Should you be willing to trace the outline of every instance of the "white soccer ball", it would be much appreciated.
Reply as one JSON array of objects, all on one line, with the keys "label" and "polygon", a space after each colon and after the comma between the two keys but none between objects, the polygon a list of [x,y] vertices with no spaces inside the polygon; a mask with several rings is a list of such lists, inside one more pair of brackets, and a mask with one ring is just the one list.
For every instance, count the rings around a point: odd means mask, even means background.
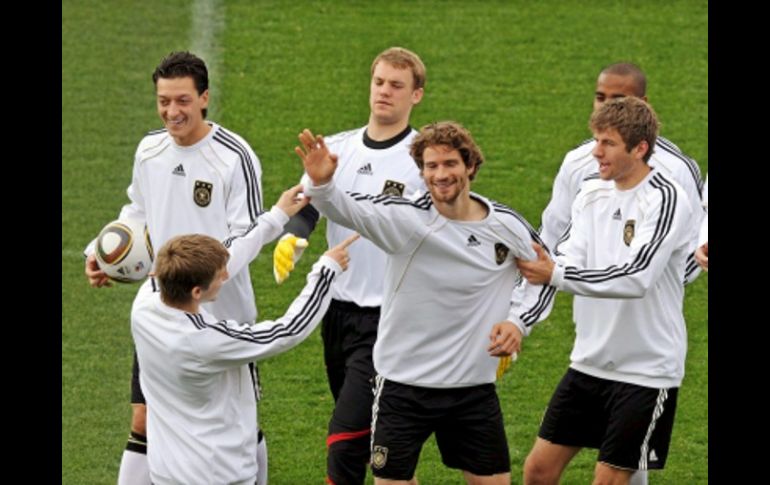
[{"label": "white soccer ball", "polygon": [[131,219],[120,219],[108,223],[97,236],[95,255],[100,269],[112,279],[119,282],[136,282],[144,279],[150,271],[154,257],[152,246],[144,223]]}]

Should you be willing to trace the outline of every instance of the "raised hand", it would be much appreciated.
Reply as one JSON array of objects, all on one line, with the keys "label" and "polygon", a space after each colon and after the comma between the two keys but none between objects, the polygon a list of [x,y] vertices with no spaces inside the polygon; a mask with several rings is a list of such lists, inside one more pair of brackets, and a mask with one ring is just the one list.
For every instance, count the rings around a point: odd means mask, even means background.
[{"label": "raised hand", "polygon": [[314,135],[309,129],[304,129],[299,135],[301,146],[295,147],[295,151],[302,160],[306,172],[315,185],[323,185],[331,181],[333,175],[336,170],[338,158],[336,154],[330,153],[321,135]]}]

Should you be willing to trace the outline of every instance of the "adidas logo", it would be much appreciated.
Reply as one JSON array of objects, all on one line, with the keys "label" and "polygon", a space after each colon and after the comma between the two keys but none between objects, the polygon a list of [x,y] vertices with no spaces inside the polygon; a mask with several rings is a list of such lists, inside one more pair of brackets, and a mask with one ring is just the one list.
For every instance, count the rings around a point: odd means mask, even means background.
[{"label": "adidas logo", "polygon": [[658,458],[654,450],[654,449],[650,451],[649,456],[649,460],[650,462],[654,462],[658,461]]},{"label": "adidas logo", "polygon": [[613,215],[613,219],[616,220],[621,220],[621,218],[622,218],[620,209],[618,208],[614,214]]},{"label": "adidas logo", "polygon": [[473,247],[480,246],[481,244],[476,237],[472,234],[471,234],[468,239],[467,246],[469,247]]},{"label": "adidas logo", "polygon": [[172,174],[182,176],[186,176],[186,174],[184,170],[183,166],[181,163],[177,166],[176,166],[172,172]]},{"label": "adidas logo", "polygon": [[357,171],[358,174],[368,175],[372,175],[372,169],[371,164],[367,162],[366,164],[360,167]]}]

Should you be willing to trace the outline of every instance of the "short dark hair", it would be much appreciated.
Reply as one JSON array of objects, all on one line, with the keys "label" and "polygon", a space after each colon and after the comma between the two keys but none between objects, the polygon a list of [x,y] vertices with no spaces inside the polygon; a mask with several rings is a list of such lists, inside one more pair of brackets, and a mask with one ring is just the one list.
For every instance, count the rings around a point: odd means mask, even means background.
[{"label": "short dark hair", "polygon": [[410,146],[410,154],[415,161],[421,173],[424,167],[424,152],[426,148],[435,146],[442,145],[458,150],[466,167],[475,169],[468,178],[473,181],[484,159],[480,149],[473,139],[469,131],[460,124],[453,121],[442,121],[428,124],[422,127]]},{"label": "short dark hair", "polygon": [[[152,75],[153,82],[157,87],[157,81],[161,78],[168,79],[190,77],[192,78],[199,96],[207,90],[209,86],[208,70],[204,61],[192,53],[185,51],[172,52],[161,60],[160,64],[156,67]],[[207,108],[202,109],[203,117],[206,118],[207,114]]]},{"label": "short dark hair", "polygon": [[635,64],[628,62],[621,62],[617,63],[611,64],[602,69],[600,74],[608,74],[632,78],[634,86],[634,95],[640,98],[646,96],[646,76],[642,70]]}]

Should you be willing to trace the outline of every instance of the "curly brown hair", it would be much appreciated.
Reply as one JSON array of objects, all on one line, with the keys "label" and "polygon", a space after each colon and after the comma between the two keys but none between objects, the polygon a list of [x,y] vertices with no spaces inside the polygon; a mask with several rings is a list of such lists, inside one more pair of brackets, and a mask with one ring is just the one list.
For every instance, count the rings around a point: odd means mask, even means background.
[{"label": "curly brown hair", "polygon": [[473,180],[484,160],[482,152],[471,136],[470,132],[459,123],[452,121],[441,121],[428,124],[422,127],[410,146],[410,153],[422,173],[424,166],[424,160],[423,155],[426,148],[439,145],[443,145],[458,150],[466,167],[474,169],[469,178]]}]

